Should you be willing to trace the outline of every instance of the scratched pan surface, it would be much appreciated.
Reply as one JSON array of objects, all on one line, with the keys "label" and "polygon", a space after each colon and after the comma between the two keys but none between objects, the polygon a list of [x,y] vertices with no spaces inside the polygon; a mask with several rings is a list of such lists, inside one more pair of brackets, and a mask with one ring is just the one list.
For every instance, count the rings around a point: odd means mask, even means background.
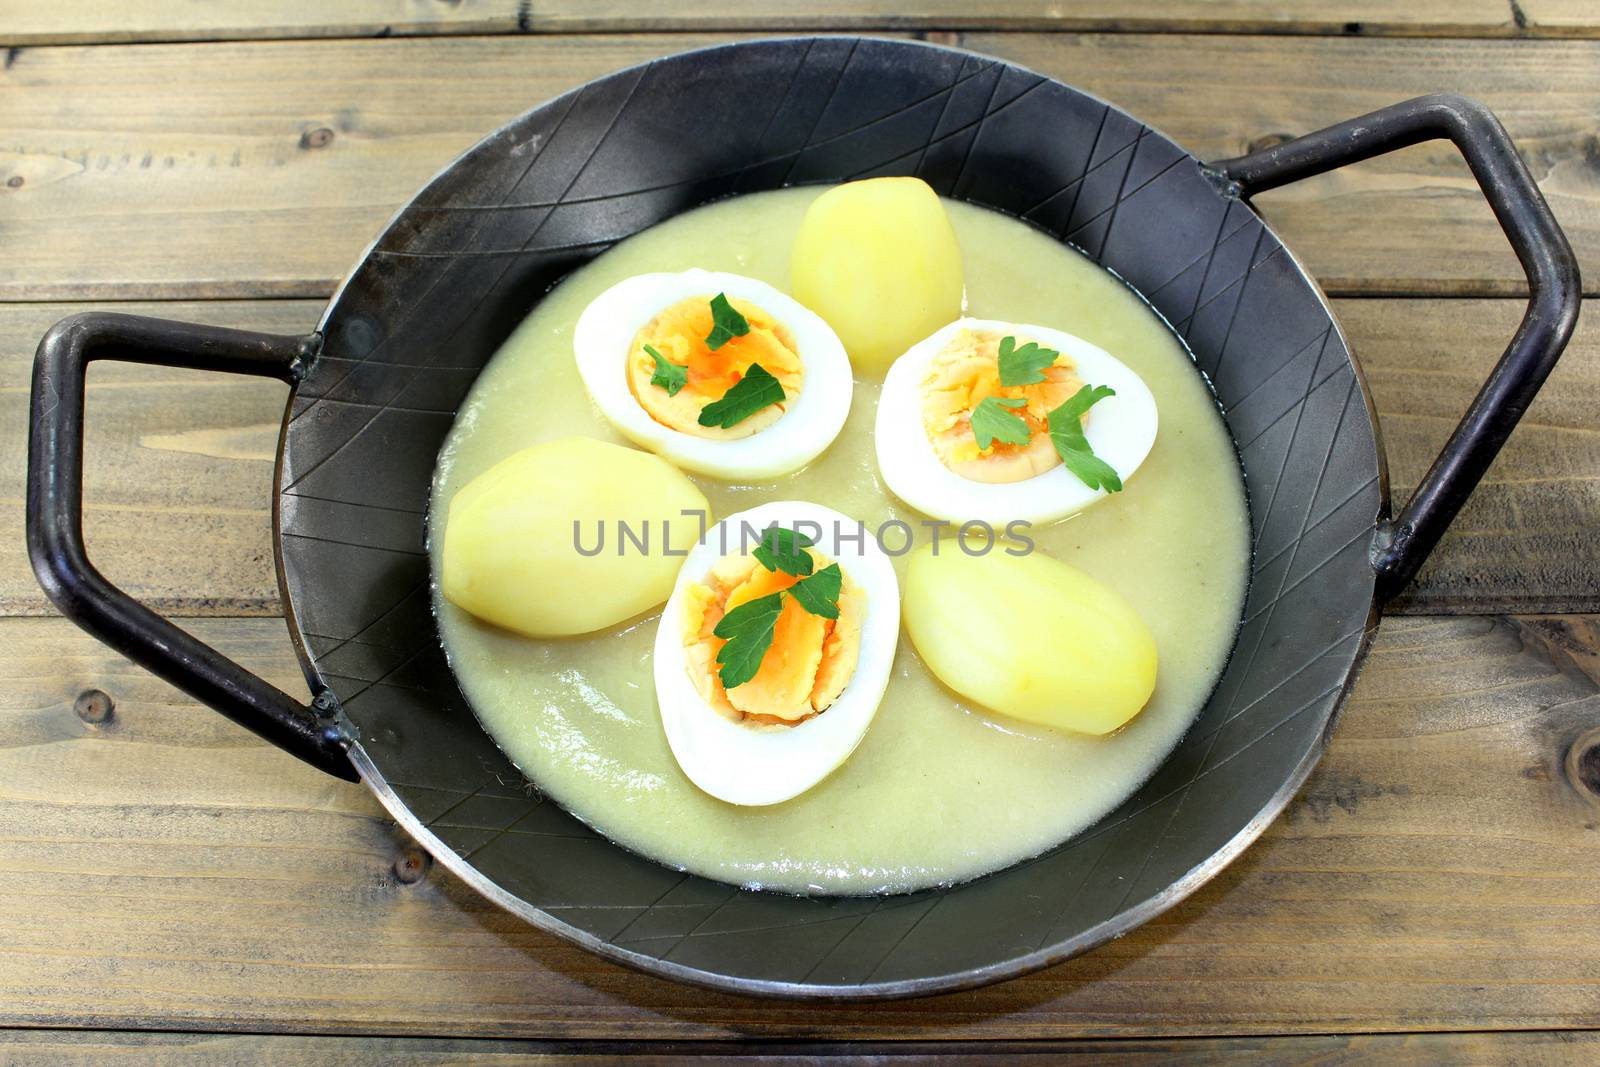
[{"label": "scratched pan surface", "polygon": [[[991,58],[911,43],[829,38],[754,42],[675,56],[602,78],[532,111],[484,140],[434,180],[388,227],[325,311],[323,352],[290,401],[277,499],[283,585],[308,674],[338,697],[354,737],[352,759],[395,816],[461,878],[528,920],[617,960],[673,977],[737,990],[808,996],[891,996],[969,986],[1060,960],[1128,929],[1181,899],[1251,842],[1300,786],[1322,749],[1375,621],[1371,544],[1387,491],[1370,405],[1343,336],[1315,285],[1248,205],[1208,178],[1196,157],[1126,113],[1060,83]],[[435,455],[482,364],[549,285],[625,236],[714,198],[796,183],[916,174],[941,193],[1019,215],[1077,246],[1136,286],[1184,337],[1214,387],[1244,464],[1255,538],[1252,585],[1237,646],[1216,692],[1174,754],[1136,795],[1080,836],[1038,858],[957,888],[879,899],[802,899],[742,890],[672,871],[611,844],[532,791],[478,726],[444,661],[430,608],[423,522]]]}]

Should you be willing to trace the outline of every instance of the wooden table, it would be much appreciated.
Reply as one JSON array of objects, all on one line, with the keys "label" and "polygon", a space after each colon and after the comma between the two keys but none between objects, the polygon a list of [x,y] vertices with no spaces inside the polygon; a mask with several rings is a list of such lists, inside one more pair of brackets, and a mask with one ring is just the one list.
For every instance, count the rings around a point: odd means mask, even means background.
[{"label": "wooden table", "polygon": [[[429,864],[363,790],[322,777],[132,667],[54,615],[29,574],[21,532],[28,367],[37,338],[54,319],[83,308],[113,308],[266,330],[301,331],[394,207],[456,153],[514,114],[589,77],[656,55],[752,32],[859,29],[936,39],[1020,62],[1121,103],[1206,157],[1226,156],[1429,90],[1478,95],[1500,114],[1577,249],[1593,294],[1600,283],[1600,9],[1592,0],[1178,1],[1164,3],[920,0],[914,14],[883,0],[744,0],[735,16],[679,0],[328,0],[322,3],[0,2],[0,814],[0,1059],[52,1056],[419,1063],[607,1051],[626,1041],[668,1056],[753,1037],[801,1042],[768,1053],[931,1051],[1002,1060],[1048,1048],[1143,1064],[1183,1057],[1282,1062],[1365,1054],[1393,1062],[1600,1062],[1600,754],[1581,760],[1600,737],[1600,460],[1600,317],[1591,306],[1562,364],[1413,590],[1393,608],[1321,769],[1262,841],[1191,900],[1115,943],[1046,972],[970,993],[868,1007],[769,1003],[698,991],[618,969],[511,919]],[[89,376],[89,550],[110,577],[284,688],[302,687],[281,620],[267,505],[283,388],[270,382],[100,363]],[[1261,197],[1259,205],[1332,294],[1376,395],[1398,498],[1414,485],[1511,333],[1525,289],[1515,262],[1458,157],[1436,142]]]}]

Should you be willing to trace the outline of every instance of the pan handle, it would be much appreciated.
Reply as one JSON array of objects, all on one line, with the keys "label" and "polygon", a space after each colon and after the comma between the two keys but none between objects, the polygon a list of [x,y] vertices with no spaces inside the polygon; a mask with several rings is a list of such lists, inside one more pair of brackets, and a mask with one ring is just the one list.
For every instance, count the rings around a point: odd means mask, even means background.
[{"label": "pan handle", "polygon": [[28,548],[34,571],[48,597],[67,618],[122,654],[241,725],[329,774],[351,781],[358,779],[333,721],[315,709],[328,702],[322,694],[309,709],[144,606],[106,580],[86,557],[82,529],[82,459],[86,367],[92,360],[103,359],[272,377],[291,383],[298,381],[320,338],[280,336],[111,313],[85,313],[61,320],[44,336],[37,351],[32,387],[26,525]]},{"label": "pan handle", "polygon": [[1579,312],[1581,292],[1577,262],[1567,240],[1501,124],[1483,104],[1455,94],[1434,94],[1409,100],[1251,154],[1212,163],[1206,169],[1231,185],[1230,191],[1243,197],[1431,139],[1449,138],[1464,157],[1527,274],[1530,298],[1520,325],[1493,371],[1398,518],[1381,522],[1373,556],[1379,601],[1390,599],[1412,579],[1531,402],[1569,340]]}]

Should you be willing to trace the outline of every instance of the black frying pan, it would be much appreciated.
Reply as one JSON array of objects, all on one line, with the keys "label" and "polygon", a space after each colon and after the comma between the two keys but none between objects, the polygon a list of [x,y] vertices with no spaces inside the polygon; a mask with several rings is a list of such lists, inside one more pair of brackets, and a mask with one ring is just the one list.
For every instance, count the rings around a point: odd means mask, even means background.
[{"label": "black frying pan", "polygon": [[[967,987],[1022,973],[1085,950],[1171,907],[1237,855],[1288,802],[1320,755],[1373,633],[1380,606],[1414,575],[1550,371],[1575,326],[1580,292],[1574,256],[1501,126],[1480,104],[1455,96],[1424,96],[1245,157],[1206,164],[1123,111],[1051,79],[975,54],[899,41],[831,37],[750,42],[673,56],[594,81],[507,124],[452,164],[396,216],[333,297],[314,332],[291,338],[93,312],[61,321],[40,343],[34,377],[27,523],[30,556],[45,591],[68,618],[196,698],[332,775],[365,781],[399,822],[461,879],[534,924],[645,971],[737,991],[813,997],[888,997]],[[672,871],[616,847],[534,793],[478,726],[444,663],[429,603],[423,520],[434,459],[455,411],[484,363],[548,285],[620,239],[688,208],[732,193],[882,174],[919,174],[942,193],[1022,216],[1081,249],[1134,284],[1184,337],[1212,382],[1245,466],[1255,538],[1252,587],[1236,649],[1214,695],[1173,755],[1135,796],[1078,837],[1037,858],[959,887],[888,898],[805,899],[739,889]],[[86,558],[80,529],[84,366],[101,358],[274,376],[292,384],[277,471],[278,567],[291,630],[316,699],[306,708],[137,603],[106,581]],[[1530,306],[1500,362],[1401,515],[1390,518],[1385,465],[1369,398],[1340,327],[1316,285],[1247,203],[1250,194],[1432,138],[1450,138],[1463,154],[1529,276]]]}]

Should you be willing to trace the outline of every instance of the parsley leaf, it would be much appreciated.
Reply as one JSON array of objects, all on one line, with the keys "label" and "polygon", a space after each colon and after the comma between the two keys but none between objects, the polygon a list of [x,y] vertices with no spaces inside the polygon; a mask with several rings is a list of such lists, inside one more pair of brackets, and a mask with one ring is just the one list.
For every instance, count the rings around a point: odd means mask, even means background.
[{"label": "parsley leaf", "polygon": [[653,358],[655,365],[654,372],[650,380],[651,385],[659,386],[666,390],[669,396],[675,396],[687,382],[687,367],[670,362],[650,344],[645,344],[642,349]]},{"label": "parsley leaf", "polygon": [[1016,348],[1016,337],[1007,335],[1000,340],[998,354],[999,379],[1002,386],[1023,386],[1046,381],[1043,370],[1053,364],[1059,355],[1057,350],[1042,347],[1031,341]]},{"label": "parsley leaf", "polygon": [[811,574],[814,566],[812,558],[804,549],[815,544],[814,540],[798,533],[794,530],[774,525],[763,532],[761,541],[751,552],[767,571],[782,571],[790,575],[803,577]]},{"label": "parsley leaf", "polygon": [[782,612],[786,593],[791,594],[808,613],[829,619],[837,619],[839,614],[838,601],[842,585],[842,573],[838,564],[834,563],[796,583],[788,589],[746,602],[727,612],[713,629],[713,635],[726,641],[716,656],[719,667],[719,677],[725,690],[736,688],[755,677],[773,640],[775,626]]},{"label": "parsley leaf", "polygon": [[720,293],[709,301],[714,325],[705,342],[710,350],[715,351],[734,337],[746,335],[751,331],[747,318],[731,306],[724,293]]},{"label": "parsley leaf", "polygon": [[1081,426],[1081,418],[1096,402],[1116,394],[1109,386],[1086,386],[1049,413],[1048,422],[1051,439],[1065,466],[1087,486],[1092,489],[1104,488],[1109,492],[1120,492],[1123,487],[1120,477],[1115,469],[1093,453]]},{"label": "parsley leaf", "polygon": [[1020,407],[1026,404],[1026,399],[989,396],[982,399],[971,415],[971,424],[979,449],[988,449],[996,439],[1009,444],[1026,444],[1031,436],[1031,429],[1021,417],[1004,409]]},{"label": "parsley leaf", "polygon": [[720,666],[719,677],[725,689],[732,689],[747,682],[757,674],[764,656],[772,642],[775,625],[782,610],[784,595],[782,591],[743,603],[725,614],[712,631],[714,635],[726,641],[716,656]]},{"label": "parsley leaf", "polygon": [[806,611],[814,615],[829,619],[837,619],[839,614],[838,601],[842,584],[842,573],[838,564],[834,563],[796,583],[788,590]]},{"label": "parsley leaf", "polygon": [[786,395],[780,382],[757,363],[752,363],[741,380],[735,384],[719,399],[705,406],[698,417],[699,425],[728,428],[770,405],[782,402]]}]

